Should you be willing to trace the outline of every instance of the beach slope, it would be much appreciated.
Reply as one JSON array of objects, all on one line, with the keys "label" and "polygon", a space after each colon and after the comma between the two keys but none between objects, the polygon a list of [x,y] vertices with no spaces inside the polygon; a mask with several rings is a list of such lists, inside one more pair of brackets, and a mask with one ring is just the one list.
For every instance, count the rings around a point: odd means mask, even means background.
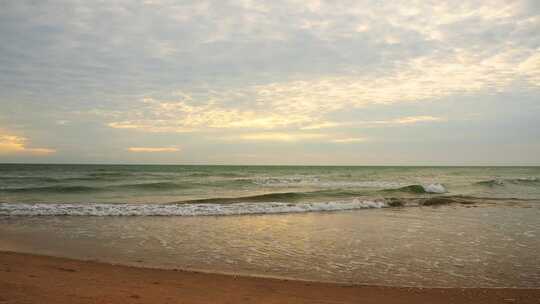
[{"label": "beach slope", "polygon": [[359,286],[247,277],[182,271],[150,269],[74,260],[62,258],[5,252],[0,252],[0,303],[54,303],[58,304],[69,303],[375,303],[379,304],[396,303],[540,303],[540,289],[454,289]]}]

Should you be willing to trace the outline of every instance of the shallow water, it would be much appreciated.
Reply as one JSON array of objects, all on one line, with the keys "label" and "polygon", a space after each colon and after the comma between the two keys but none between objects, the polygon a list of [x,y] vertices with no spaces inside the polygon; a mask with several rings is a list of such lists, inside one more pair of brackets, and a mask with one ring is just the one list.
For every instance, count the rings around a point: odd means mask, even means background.
[{"label": "shallow water", "polygon": [[0,217],[1,249],[47,254],[161,268],[181,268],[220,272],[366,284],[409,286],[470,287],[540,287],[540,209],[537,204],[496,203],[471,206],[453,206],[379,209],[322,213],[205,217],[72,217]]}]

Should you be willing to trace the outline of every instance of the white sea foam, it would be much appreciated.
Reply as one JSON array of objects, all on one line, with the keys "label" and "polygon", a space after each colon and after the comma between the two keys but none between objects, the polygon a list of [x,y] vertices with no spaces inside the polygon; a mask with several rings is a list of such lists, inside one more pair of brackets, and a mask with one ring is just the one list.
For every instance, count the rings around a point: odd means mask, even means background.
[{"label": "white sea foam", "polygon": [[34,204],[22,203],[0,203],[0,216],[60,216],[64,215],[75,216],[211,216],[234,215],[263,214],[292,213],[336,211],[375,208],[382,208],[388,206],[385,202],[353,199],[352,201],[329,202],[294,203],[275,202],[257,203],[205,204],[99,204],[95,203],[83,204],[46,204],[38,203]]},{"label": "white sea foam", "polygon": [[442,184],[438,183],[433,183],[435,184],[431,184],[423,186],[424,190],[429,193],[446,193],[447,191],[445,187]]},{"label": "white sea foam", "polygon": [[520,181],[531,182],[535,182],[540,180],[536,177],[519,177],[521,178],[515,178],[514,180]]},{"label": "white sea foam", "polygon": [[403,183],[387,181],[349,181],[345,180],[335,181],[330,180],[326,181],[322,180],[318,177],[293,176],[291,177],[272,177],[258,178],[253,180],[254,184],[267,187],[286,187],[291,186],[295,187],[300,186],[310,186],[328,188],[351,188],[355,187],[364,188],[398,188],[407,185]]}]

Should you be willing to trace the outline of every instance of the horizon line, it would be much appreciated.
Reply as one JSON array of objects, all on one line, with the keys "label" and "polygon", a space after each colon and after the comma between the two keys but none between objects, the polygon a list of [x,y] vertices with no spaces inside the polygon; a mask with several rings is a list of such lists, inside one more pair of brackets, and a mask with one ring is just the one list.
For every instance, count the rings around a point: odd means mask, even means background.
[{"label": "horizon line", "polygon": [[259,167],[540,167],[540,164],[477,164],[479,165],[451,164],[446,165],[442,164],[435,165],[423,164],[399,164],[377,165],[344,164],[340,165],[336,164],[191,164],[169,163],[37,163],[15,162],[0,162],[0,165],[78,165],[101,166],[212,166]]}]

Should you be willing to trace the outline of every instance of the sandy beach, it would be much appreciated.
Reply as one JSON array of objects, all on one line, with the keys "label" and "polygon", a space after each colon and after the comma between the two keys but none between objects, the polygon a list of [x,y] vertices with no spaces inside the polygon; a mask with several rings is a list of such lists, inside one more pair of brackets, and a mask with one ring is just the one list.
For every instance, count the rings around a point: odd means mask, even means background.
[{"label": "sandy beach", "polygon": [[88,261],[80,261],[62,258],[7,252],[0,252],[0,303],[158,303],[379,303],[540,303],[540,289],[493,289],[473,288],[469,289],[419,288],[363,286],[258,278],[192,272],[179,270],[164,270],[132,267]]}]

